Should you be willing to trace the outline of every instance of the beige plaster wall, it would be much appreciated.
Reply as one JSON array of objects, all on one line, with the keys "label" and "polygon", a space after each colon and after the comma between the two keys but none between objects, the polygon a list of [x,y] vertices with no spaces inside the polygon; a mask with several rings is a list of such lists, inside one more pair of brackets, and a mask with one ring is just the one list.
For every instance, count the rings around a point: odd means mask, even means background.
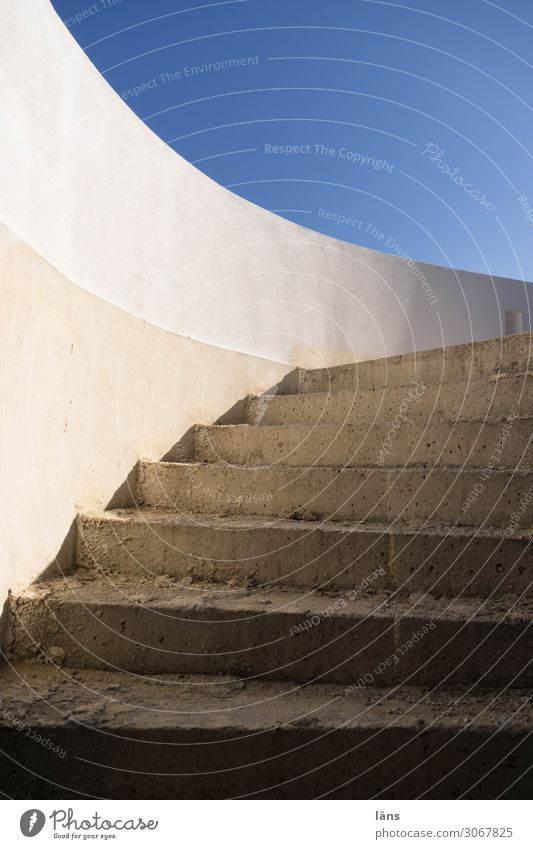
[{"label": "beige plaster wall", "polygon": [[106,505],[140,457],[161,458],[194,423],[214,421],[248,393],[262,392],[282,379],[289,367],[256,357],[220,349],[170,333],[131,315],[76,286],[4,228],[0,229],[0,396],[1,400],[0,483],[0,599],[4,601],[11,586],[32,581],[52,562],[65,538],[78,507]]}]

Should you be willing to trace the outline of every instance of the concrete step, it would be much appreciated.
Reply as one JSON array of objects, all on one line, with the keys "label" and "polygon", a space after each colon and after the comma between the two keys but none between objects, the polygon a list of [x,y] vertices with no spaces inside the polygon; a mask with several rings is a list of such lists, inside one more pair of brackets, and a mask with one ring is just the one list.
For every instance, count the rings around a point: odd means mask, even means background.
[{"label": "concrete step", "polygon": [[479,696],[463,690],[444,692],[415,688],[361,688],[349,693],[333,685],[301,686],[270,681],[243,683],[230,677],[175,676],[139,677],[125,673],[57,668],[24,663],[0,669],[0,687],[6,708],[0,714],[0,744],[3,754],[1,788],[7,796],[19,799],[89,798],[174,799],[225,799],[243,797],[288,799],[337,798],[493,798],[530,799],[530,766],[533,759],[533,740],[530,732],[531,690],[489,691]]},{"label": "concrete step", "polygon": [[426,384],[444,383],[478,379],[482,376],[533,371],[533,352],[530,332],[463,345],[453,346],[358,363],[354,363],[322,369],[299,370],[299,392],[323,392],[362,387],[407,386],[413,378]]},{"label": "concrete step", "polygon": [[135,576],[141,586],[158,577],[167,576],[171,579],[270,589],[295,589],[302,588],[350,593],[352,599],[385,590],[405,595],[427,590],[436,596],[462,596],[497,597],[510,594],[533,596],[532,536],[519,532],[513,537],[494,530],[472,532],[469,528],[429,527],[422,531],[413,527],[269,519],[252,517],[181,516],[136,509],[87,513],[79,515],[74,565],[101,573]]},{"label": "concrete step", "polygon": [[424,522],[480,527],[502,527],[511,530],[531,528],[533,523],[533,472],[495,470],[484,476],[482,471],[440,467],[433,469],[410,467],[406,469],[364,468],[344,468],[240,467],[217,464],[148,462],[139,463],[135,495],[137,504],[187,514],[250,515],[308,519],[415,523],[423,527]]},{"label": "concrete step", "polygon": [[515,412],[525,416],[533,414],[533,365],[531,372],[520,375],[509,374],[496,380],[484,379],[438,384],[413,383],[398,387],[382,386],[325,392],[305,393],[297,395],[274,395],[250,396],[247,403],[246,423],[253,425],[320,424],[356,423],[362,421],[393,421],[402,416],[412,419],[425,416],[428,421],[431,415],[435,418],[483,418],[489,415],[495,418],[504,418]]},{"label": "concrete step", "polygon": [[533,418],[446,421],[435,417],[429,424],[424,417],[410,421],[376,422],[371,424],[317,425],[294,425],[270,426],[230,425],[198,426],[194,427],[194,456],[197,461],[205,463],[226,463],[239,466],[287,466],[304,468],[315,465],[322,467],[417,466],[438,466],[457,467],[465,465],[470,469],[503,468],[533,469]]},{"label": "concrete step", "polygon": [[309,683],[320,681],[340,682],[350,688],[404,684],[418,686],[532,687],[533,683],[533,602],[508,599],[436,599],[427,595],[408,600],[392,599],[382,592],[371,598],[333,597],[318,593],[263,592],[207,586],[185,586],[163,579],[141,588],[136,580],[124,576],[100,577],[80,570],[65,578],[38,584],[11,597],[6,647],[8,659],[53,662],[79,668],[107,668],[135,673],[234,674],[245,680],[268,678]]}]

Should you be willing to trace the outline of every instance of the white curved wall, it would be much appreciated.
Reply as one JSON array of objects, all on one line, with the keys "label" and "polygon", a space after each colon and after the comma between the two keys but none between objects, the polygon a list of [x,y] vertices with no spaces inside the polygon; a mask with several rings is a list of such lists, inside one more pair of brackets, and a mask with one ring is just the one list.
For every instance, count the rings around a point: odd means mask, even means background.
[{"label": "white curved wall", "polygon": [[211,423],[248,394],[262,392],[278,383],[287,371],[286,365],[221,349],[175,335],[134,317],[74,285],[35,252],[0,227],[0,414],[0,610],[10,587],[31,582],[53,561],[60,549],[78,508],[106,506],[141,456],[159,460],[196,423]]},{"label": "white curved wall", "polygon": [[2,153],[0,160],[0,219],[73,281],[134,315],[175,332],[224,347],[301,365],[320,365],[392,354],[500,335],[505,310],[522,310],[525,330],[530,328],[527,285],[421,264],[411,269],[403,260],[331,239],[287,222],[229,193],[189,165],[146,128],[105,82],[69,34],[47,0],[0,0],[2,19],[0,46]]}]

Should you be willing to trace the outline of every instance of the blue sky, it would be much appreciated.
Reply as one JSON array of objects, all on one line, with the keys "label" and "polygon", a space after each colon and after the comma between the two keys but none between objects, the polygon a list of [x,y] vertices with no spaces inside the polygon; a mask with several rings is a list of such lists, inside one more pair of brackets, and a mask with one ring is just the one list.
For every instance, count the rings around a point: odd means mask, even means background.
[{"label": "blue sky", "polygon": [[109,83],[142,120],[177,152],[221,184],[249,200],[308,227],[357,244],[444,265],[533,280],[533,4],[528,0],[411,0],[404,3],[375,0],[240,0],[220,3],[183,0],[53,0],[59,16]]}]

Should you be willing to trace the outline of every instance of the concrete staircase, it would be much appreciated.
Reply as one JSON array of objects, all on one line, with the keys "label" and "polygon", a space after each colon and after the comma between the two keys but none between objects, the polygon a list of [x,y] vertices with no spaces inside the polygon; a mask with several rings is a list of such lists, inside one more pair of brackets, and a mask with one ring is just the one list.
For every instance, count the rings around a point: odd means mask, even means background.
[{"label": "concrete staircase", "polygon": [[[533,518],[533,371],[530,366],[530,334],[385,360],[298,373],[298,394],[248,398],[244,423],[195,427],[193,444],[177,445],[174,462],[140,462],[129,508],[80,514],[72,570],[11,596],[2,687],[1,745],[11,794],[19,798],[109,797],[154,798],[373,798],[530,798],[532,789],[533,617],[531,546]],[[57,754],[16,727],[4,708],[61,751]]]}]

